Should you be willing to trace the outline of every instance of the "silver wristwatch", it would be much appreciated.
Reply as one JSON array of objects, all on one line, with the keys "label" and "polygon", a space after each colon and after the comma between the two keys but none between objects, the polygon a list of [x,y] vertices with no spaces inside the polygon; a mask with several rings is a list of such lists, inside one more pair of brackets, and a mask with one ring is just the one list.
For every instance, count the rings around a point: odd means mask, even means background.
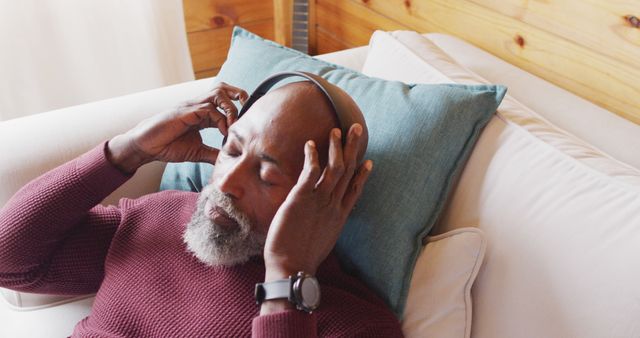
[{"label": "silver wristwatch", "polygon": [[275,281],[256,284],[255,291],[255,295],[256,303],[259,305],[266,300],[279,299],[287,299],[296,306],[297,309],[310,313],[319,307],[320,301],[320,288],[317,279],[313,276],[300,271],[294,276],[289,276],[289,278]]}]

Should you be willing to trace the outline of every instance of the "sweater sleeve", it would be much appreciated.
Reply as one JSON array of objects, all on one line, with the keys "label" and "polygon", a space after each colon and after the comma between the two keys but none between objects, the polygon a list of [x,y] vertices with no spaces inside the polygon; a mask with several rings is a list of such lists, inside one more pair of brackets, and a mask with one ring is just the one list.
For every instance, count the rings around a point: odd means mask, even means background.
[{"label": "sweater sleeve", "polygon": [[83,294],[97,292],[104,275],[104,262],[112,239],[120,223],[121,211],[118,207],[98,205],[102,200],[131,177],[121,172],[106,159],[105,151],[107,140],[91,150],[33,180],[17,192],[0,211],[0,286],[19,291],[55,294]]},{"label": "sweater sleeve", "polygon": [[258,316],[253,319],[252,326],[252,337],[257,338],[265,337],[282,338],[305,337],[317,337],[317,321],[315,313],[309,314],[296,310],[286,310],[281,312],[265,315]]}]

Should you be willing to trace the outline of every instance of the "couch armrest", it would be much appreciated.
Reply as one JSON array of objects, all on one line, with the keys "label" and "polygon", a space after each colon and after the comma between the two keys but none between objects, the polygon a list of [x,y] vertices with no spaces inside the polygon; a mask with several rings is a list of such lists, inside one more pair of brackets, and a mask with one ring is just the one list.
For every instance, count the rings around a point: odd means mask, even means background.
[{"label": "couch armrest", "polygon": [[[128,130],[147,117],[174,107],[183,101],[191,99],[203,94],[213,86],[213,79],[209,78],[161,88],[115,98],[0,122],[0,207],[4,206],[14,193],[31,180],[51,169],[70,160],[87,151],[101,142]],[[155,162],[140,168],[134,177],[104,200],[103,204],[115,204],[121,196],[135,198],[157,190],[165,163]]]}]

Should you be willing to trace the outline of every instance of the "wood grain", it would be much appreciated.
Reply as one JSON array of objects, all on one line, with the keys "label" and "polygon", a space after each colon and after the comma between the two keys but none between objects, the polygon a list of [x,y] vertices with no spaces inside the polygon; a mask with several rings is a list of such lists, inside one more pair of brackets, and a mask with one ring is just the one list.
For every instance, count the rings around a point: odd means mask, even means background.
[{"label": "wood grain", "polygon": [[273,20],[274,10],[272,1],[238,0],[183,0],[184,16],[193,68],[196,78],[205,78],[217,74],[227,55],[230,43],[232,29],[234,25],[239,25],[259,35],[272,40],[274,36],[273,27]]},{"label": "wood grain", "polygon": [[323,54],[346,49],[353,47],[344,42],[340,41],[321,27],[317,27],[316,43],[316,50],[318,54]]},{"label": "wood grain", "polygon": [[584,0],[580,1],[570,0],[539,1],[503,0],[470,0],[473,2],[486,8],[513,18],[545,31],[559,36],[580,45],[636,67],[640,67],[640,29],[634,27],[624,18],[628,15],[635,15],[640,16],[640,1],[636,0]]},{"label": "wood grain", "polygon": [[410,29],[409,27],[401,24],[361,5],[354,1],[334,0],[317,0],[317,6],[316,10],[317,16],[316,21],[319,29],[323,29],[327,34],[351,47],[359,46],[368,44],[370,38],[373,32],[378,29],[383,30],[395,30]]},{"label": "wood grain", "polygon": [[243,24],[251,22],[273,19],[273,1],[239,0],[183,0],[184,13],[187,32],[195,32],[210,29],[229,27],[239,24]]},{"label": "wood grain", "polygon": [[317,11],[316,0],[309,0],[309,5],[308,28],[309,32],[308,33],[309,55],[314,55],[318,54],[317,49]]},{"label": "wood grain", "polygon": [[[225,27],[212,30],[208,30],[188,33],[189,46],[192,57],[193,70],[197,73],[201,71],[213,69],[221,66],[224,61],[225,61],[230,44],[231,39],[232,27]],[[273,20],[271,19],[261,21],[248,23],[241,26],[248,30],[267,39],[274,39]]]},{"label": "wood grain", "polygon": [[293,4],[293,0],[273,0],[274,10],[273,16],[274,22],[278,23],[274,27],[274,35],[275,41],[282,45],[290,47],[292,39],[292,26]]},{"label": "wood grain", "polygon": [[196,80],[197,79],[207,78],[217,75],[220,70],[220,67],[217,67],[217,68],[200,71],[195,73]]},{"label": "wood grain", "polygon": [[[367,33],[377,28],[385,30],[410,29],[422,32],[442,32],[459,37],[511,63],[610,110],[630,120],[640,124],[640,67],[633,66],[638,62],[638,53],[630,53],[637,47],[635,34],[640,34],[626,29],[616,43],[612,37],[604,38],[598,48],[578,35],[571,39],[564,36],[574,28],[556,33],[557,29],[536,27],[543,22],[535,24],[527,22],[513,12],[513,8],[495,10],[502,1],[480,0],[366,0],[358,1],[318,0],[318,26],[349,45],[365,42]],[[608,6],[622,1],[585,0],[592,8],[597,4]],[[609,46],[623,45],[627,46],[618,48],[618,52],[611,51]],[[590,22],[596,26],[607,26],[606,20],[602,22]],[[598,36],[611,36],[615,28]],[[579,6],[583,2],[574,1],[575,6]],[[547,4],[555,1],[538,1]],[[518,2],[509,0],[513,6]],[[575,12],[582,7],[574,7]],[[563,28],[570,24],[562,23]],[[338,15],[329,13],[346,13]]]}]

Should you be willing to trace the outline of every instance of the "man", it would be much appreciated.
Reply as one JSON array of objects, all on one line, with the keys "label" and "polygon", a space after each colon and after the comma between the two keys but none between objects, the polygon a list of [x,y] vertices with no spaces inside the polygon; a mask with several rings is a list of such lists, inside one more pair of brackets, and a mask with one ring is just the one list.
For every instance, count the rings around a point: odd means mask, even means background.
[{"label": "man", "polygon": [[[363,116],[352,99],[350,112],[358,122],[350,128],[343,146],[335,114],[322,93],[310,81],[285,85],[260,98],[240,120],[232,100],[246,101],[248,95],[243,90],[221,83],[204,99],[184,105],[176,110],[151,117],[130,130],[30,182],[17,193],[0,212],[0,286],[20,291],[59,294],[82,294],[98,292],[90,315],[75,326],[73,337],[241,337],[250,335],[267,337],[360,336],[401,337],[398,321],[379,299],[358,280],[342,272],[332,250],[347,217],[353,207],[372,168],[371,160],[360,164],[368,141]],[[129,179],[141,165],[156,160],[169,162],[198,161],[216,163],[210,184],[200,193],[165,191],[134,199],[121,199],[118,206],[103,207],[98,203]],[[322,297],[319,306],[311,314],[318,300],[312,284],[302,286],[312,305],[264,296],[264,291],[299,275],[301,280],[319,281]],[[229,139],[221,150],[203,146],[198,129],[215,126]],[[256,304],[254,289],[263,291]]]}]

